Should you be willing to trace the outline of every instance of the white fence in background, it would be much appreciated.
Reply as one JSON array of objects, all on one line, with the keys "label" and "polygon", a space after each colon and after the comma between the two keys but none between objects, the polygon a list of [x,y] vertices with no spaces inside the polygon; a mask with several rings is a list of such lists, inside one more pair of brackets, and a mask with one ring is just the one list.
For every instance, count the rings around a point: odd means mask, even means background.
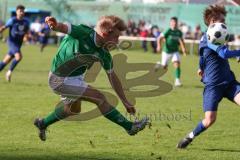
[{"label": "white fence in background", "polygon": [[[137,41],[156,41],[156,38],[151,37],[143,38],[145,37],[141,37],[125,36],[121,36],[120,35],[119,40]],[[200,42],[200,40],[184,39],[184,42],[187,44],[189,44],[189,48],[187,48],[189,53],[190,54],[194,54],[194,48],[195,44],[199,44]],[[235,48],[240,49],[240,42],[239,40],[237,41],[229,42],[228,44],[231,48]]]}]

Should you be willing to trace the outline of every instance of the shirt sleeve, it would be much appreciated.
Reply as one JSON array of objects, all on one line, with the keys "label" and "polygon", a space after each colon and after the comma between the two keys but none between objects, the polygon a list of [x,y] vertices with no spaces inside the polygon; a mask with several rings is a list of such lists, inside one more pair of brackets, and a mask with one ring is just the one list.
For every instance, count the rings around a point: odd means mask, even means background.
[{"label": "shirt sleeve", "polygon": [[7,28],[12,26],[13,24],[13,20],[14,19],[10,18],[5,25],[6,27]]},{"label": "shirt sleeve", "polygon": [[203,72],[204,68],[204,60],[203,56],[200,55],[199,58],[199,70],[200,68]]},{"label": "shirt sleeve", "polygon": [[104,69],[107,73],[111,73],[113,70],[113,62],[112,57],[109,52],[105,52],[106,54],[105,53],[103,60],[102,58],[101,64]]},{"label": "shirt sleeve", "polygon": [[180,36],[181,40],[183,38],[183,34],[179,29]]},{"label": "shirt sleeve", "polygon": [[239,57],[240,55],[240,50],[229,50],[227,46],[226,45],[218,46],[220,45],[215,45],[211,43],[209,43],[207,44],[209,48],[213,50],[217,53],[218,53],[218,54],[221,58],[226,59],[234,57]]},{"label": "shirt sleeve", "polygon": [[162,33],[163,37],[167,38],[169,34],[169,29],[164,32],[163,31],[163,35]]},{"label": "shirt sleeve", "polygon": [[68,27],[68,34],[74,38],[78,39],[80,37],[84,34],[84,27],[81,25],[66,24]]}]

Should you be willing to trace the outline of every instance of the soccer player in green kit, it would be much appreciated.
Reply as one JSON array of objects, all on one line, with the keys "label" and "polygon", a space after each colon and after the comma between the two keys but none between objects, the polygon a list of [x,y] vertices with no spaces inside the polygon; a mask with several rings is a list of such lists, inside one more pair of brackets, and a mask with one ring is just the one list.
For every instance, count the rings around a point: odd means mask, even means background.
[{"label": "soccer player in green kit", "polygon": [[[126,26],[122,19],[116,16],[103,16],[97,23],[95,30],[85,25],[78,25],[58,23],[54,17],[47,17],[45,20],[46,22],[52,30],[67,34],[61,43],[57,53],[53,60],[49,77],[49,84],[52,90],[61,96],[61,100],[64,105],[55,109],[54,111],[44,118],[35,118],[34,125],[39,129],[39,136],[42,141],[46,141],[46,130],[48,126],[58,121],[79,113],[81,109],[81,101],[87,101],[96,104],[103,115],[108,119],[124,128],[129,135],[134,135],[145,128],[148,123],[148,118],[144,118],[138,121],[132,122],[126,119],[115,107],[110,105],[105,96],[97,89],[87,84],[84,80],[84,72],[91,67],[94,62],[100,62],[106,73],[113,89],[114,89],[125,107],[128,113],[133,114],[136,112],[135,108],[126,98],[120,81],[114,71],[113,66],[112,57],[106,47],[108,43],[113,43],[117,44],[120,33],[126,29]],[[67,64],[75,58],[77,58],[84,63],[75,70],[67,74],[63,72],[62,68],[68,68]]]},{"label": "soccer player in green kit", "polygon": [[162,48],[161,43],[164,39],[165,40],[164,47],[163,45],[162,57],[161,62],[157,62],[156,66],[155,67],[155,71],[157,71],[161,66],[165,69],[167,69],[168,62],[171,58],[175,69],[175,81],[174,85],[177,86],[181,86],[180,78],[181,72],[180,64],[179,45],[181,46],[182,51],[184,55],[186,55],[186,51],[185,44],[182,37],[182,33],[178,28],[178,21],[177,17],[172,17],[170,21],[170,28],[168,29],[162,34],[160,36],[158,39],[158,44],[157,51],[160,52],[161,48]]}]

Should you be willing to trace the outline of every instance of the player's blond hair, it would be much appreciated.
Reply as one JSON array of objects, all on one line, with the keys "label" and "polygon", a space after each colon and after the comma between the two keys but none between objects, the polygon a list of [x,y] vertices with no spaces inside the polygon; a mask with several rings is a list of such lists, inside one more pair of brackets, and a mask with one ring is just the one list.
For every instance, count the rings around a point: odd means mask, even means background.
[{"label": "player's blond hair", "polygon": [[227,12],[225,9],[225,7],[221,5],[211,5],[205,9],[203,13],[204,22],[208,27],[212,18],[215,19],[217,19],[221,13],[222,14],[225,16],[226,16]]},{"label": "player's blond hair", "polygon": [[112,15],[108,16],[102,16],[98,21],[96,26],[96,30],[107,34],[117,29],[117,30],[122,31],[126,30],[127,28],[127,27],[123,20],[120,18],[116,16]]}]

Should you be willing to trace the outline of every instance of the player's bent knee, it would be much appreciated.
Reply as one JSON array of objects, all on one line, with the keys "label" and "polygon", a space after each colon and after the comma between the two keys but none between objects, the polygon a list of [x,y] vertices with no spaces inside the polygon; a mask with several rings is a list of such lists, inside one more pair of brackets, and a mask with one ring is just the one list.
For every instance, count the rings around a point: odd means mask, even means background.
[{"label": "player's bent knee", "polygon": [[240,106],[240,93],[238,93],[234,98],[234,102],[238,105]]},{"label": "player's bent knee", "polygon": [[14,59],[17,61],[20,62],[22,59],[22,57],[18,57]]},{"label": "player's bent knee", "polygon": [[204,126],[207,128],[211,126],[213,124],[215,124],[213,123],[217,120],[216,119],[215,117],[210,117],[212,118],[205,118],[204,121]]},{"label": "player's bent knee", "polygon": [[179,68],[180,66],[180,62],[179,61],[175,61],[174,63],[173,61],[173,64],[175,68]]},{"label": "player's bent knee", "polygon": [[105,96],[103,96],[105,95],[100,92],[99,92],[95,94],[94,97],[96,105],[100,106],[106,102],[107,101]]},{"label": "player's bent knee", "polygon": [[15,58],[17,61],[21,61],[22,59],[22,55],[18,53],[16,55],[15,53]]},{"label": "player's bent knee", "polygon": [[73,114],[79,114],[81,111],[81,102],[77,101],[70,106],[70,110],[69,111]]}]

